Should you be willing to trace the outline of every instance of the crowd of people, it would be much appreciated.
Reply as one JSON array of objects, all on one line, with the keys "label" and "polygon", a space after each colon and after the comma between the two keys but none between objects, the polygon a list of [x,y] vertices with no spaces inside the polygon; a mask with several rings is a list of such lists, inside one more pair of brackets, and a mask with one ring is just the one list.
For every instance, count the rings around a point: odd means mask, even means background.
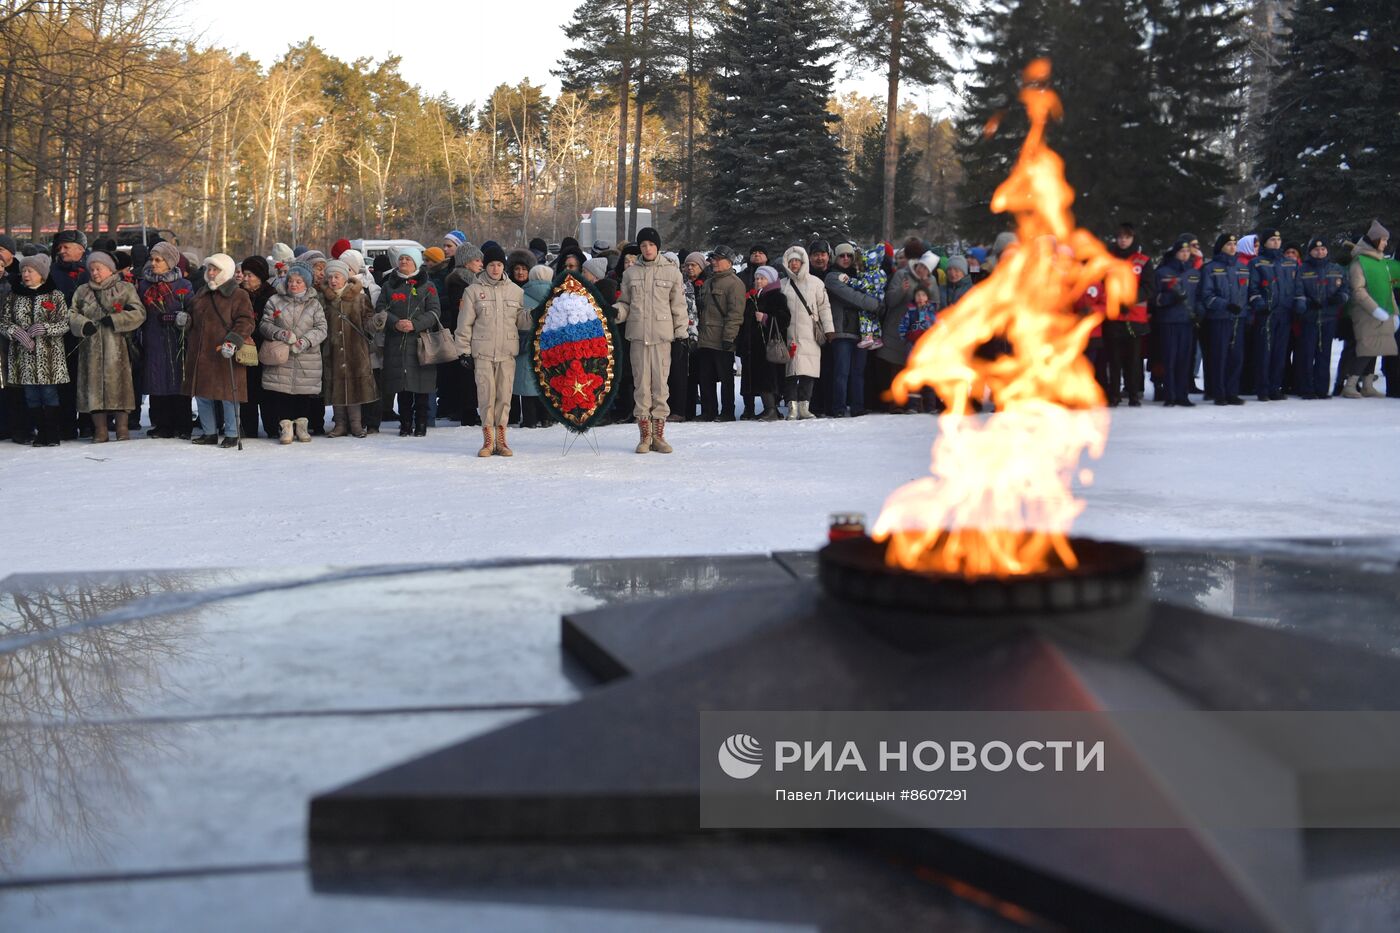
[{"label": "crowd of people", "polygon": [[[166,242],[123,249],[73,230],[58,233],[50,253],[0,235],[0,348],[5,401],[0,436],[40,448],[79,438],[127,440],[147,413],[147,436],[232,448],[262,433],[282,444],[371,435],[395,421],[400,436],[422,436],[441,421],[482,427],[481,456],[509,456],[508,427],[539,428],[553,423],[530,365],[532,314],[570,273],[592,286],[619,338],[612,420],[638,424],[638,453],[671,452],[665,425],[678,422],[859,417],[871,411],[941,413],[945,405],[932,391],[898,404],[887,391],[914,343],[1017,247],[1013,233],[1001,234],[991,246],[934,252],[918,238],[866,248],[819,239],[780,251],[759,243],[742,255],[724,245],[701,251],[664,251],[658,231],[646,227],[628,244],[563,242],[553,254],[541,238],[509,251],[493,241],[475,247],[461,231],[448,231],[438,246],[396,249],[369,262],[343,238],[326,251],[277,243],[267,257],[198,256]],[[1109,250],[1132,265],[1140,287],[1123,314],[1095,329],[1087,349],[1110,405],[1142,406],[1149,377],[1154,402],[1193,408],[1193,392],[1218,405],[1242,405],[1246,394],[1263,401],[1400,396],[1396,338],[1399,271],[1383,224],[1375,222],[1337,257],[1324,236],[1287,248],[1278,230],[1219,235],[1209,258],[1194,235],[1182,234],[1155,261],[1126,222],[1112,236]],[[1104,288],[1091,287],[1080,304],[1082,314],[1102,310]],[[1334,340],[1344,342],[1340,366],[1332,368]],[[1386,393],[1376,386],[1378,360],[1385,366]]]}]

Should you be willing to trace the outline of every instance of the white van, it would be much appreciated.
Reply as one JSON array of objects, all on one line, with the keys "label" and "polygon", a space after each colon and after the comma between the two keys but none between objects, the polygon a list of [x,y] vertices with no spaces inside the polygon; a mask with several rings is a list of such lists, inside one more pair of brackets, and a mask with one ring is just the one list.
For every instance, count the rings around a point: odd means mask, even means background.
[{"label": "white van", "polygon": [[410,239],[359,239],[350,241],[351,248],[361,253],[365,260],[367,266],[372,265],[375,257],[382,255],[387,255],[391,249],[397,248],[414,247],[421,251],[425,248],[421,243]]}]

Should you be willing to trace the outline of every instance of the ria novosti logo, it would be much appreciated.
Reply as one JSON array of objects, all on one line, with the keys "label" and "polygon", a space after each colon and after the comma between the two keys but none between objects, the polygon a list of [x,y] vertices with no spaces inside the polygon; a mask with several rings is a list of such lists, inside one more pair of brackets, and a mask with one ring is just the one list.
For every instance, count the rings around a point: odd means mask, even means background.
[{"label": "ria novosti logo", "polygon": [[763,759],[763,750],[761,744],[749,734],[733,734],[723,742],[718,753],[718,760],[721,768],[728,777],[741,780],[752,777],[760,769]]}]

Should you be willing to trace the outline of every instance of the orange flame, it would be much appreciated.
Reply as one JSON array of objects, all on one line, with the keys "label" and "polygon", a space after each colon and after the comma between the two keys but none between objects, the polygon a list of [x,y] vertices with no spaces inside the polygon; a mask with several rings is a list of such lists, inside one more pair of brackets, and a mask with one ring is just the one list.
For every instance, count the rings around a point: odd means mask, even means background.
[{"label": "orange flame", "polygon": [[[914,571],[1003,576],[1043,572],[1053,565],[1078,566],[1066,534],[1084,506],[1071,492],[1075,471],[1086,450],[1095,459],[1102,455],[1109,426],[1103,395],[1083,351],[1102,314],[1078,315],[1073,306],[1090,285],[1104,283],[1108,315],[1116,318],[1120,304],[1136,295],[1137,281],[1130,265],[1113,257],[1093,234],[1076,227],[1070,209],[1075,193],[1064,177],[1063,162],[1043,141],[1047,120],[1062,116],[1061,100],[1047,86],[1051,64],[1039,59],[1026,67],[1020,97],[1032,124],[1013,171],[993,195],[991,210],[1015,214],[1018,243],[1003,253],[990,276],[975,287],[919,340],[890,391],[901,403],[921,387],[932,387],[948,405],[933,447],[932,475],[899,488],[887,501],[872,534],[886,543],[886,563]],[[967,417],[975,391],[979,400],[984,387],[990,392],[998,414],[985,420]],[[998,337],[1008,342],[1010,351],[998,356],[980,351]]]}]

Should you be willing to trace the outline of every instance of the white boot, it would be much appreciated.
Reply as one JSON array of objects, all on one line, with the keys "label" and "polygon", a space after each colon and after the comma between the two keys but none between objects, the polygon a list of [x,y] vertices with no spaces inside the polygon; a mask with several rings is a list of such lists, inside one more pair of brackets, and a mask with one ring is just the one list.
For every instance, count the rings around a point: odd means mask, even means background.
[{"label": "white boot", "polygon": [[803,401],[798,403],[799,417],[800,420],[806,420],[813,419],[817,417],[810,412],[810,401]]},{"label": "white boot", "polygon": [[294,426],[292,421],[283,419],[279,423],[280,433],[279,440],[280,444],[287,445],[293,443],[293,438]]}]

